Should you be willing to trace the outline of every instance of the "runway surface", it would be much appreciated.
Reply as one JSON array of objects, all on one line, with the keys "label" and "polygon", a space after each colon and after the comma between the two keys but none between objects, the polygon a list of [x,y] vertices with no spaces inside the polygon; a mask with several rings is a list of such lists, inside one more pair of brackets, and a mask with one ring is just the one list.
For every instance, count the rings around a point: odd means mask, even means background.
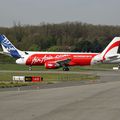
[{"label": "runway surface", "polygon": [[110,83],[93,84],[89,85],[75,86],[58,88],[48,89],[43,89],[35,91],[21,91],[5,92],[1,92],[0,95],[0,119],[3,120],[119,120],[120,116],[120,94],[119,96],[120,90],[120,82],[108,82]]},{"label": "runway surface", "polygon": [[120,116],[120,94],[119,96],[120,90],[120,71],[91,71],[91,75],[92,74],[100,75],[102,77],[95,83],[84,83],[75,84],[71,85],[70,83],[62,86],[63,85],[57,85],[59,86],[54,85],[50,87],[45,87],[45,89],[40,88],[38,89],[23,90],[23,91],[19,90],[9,91],[0,92],[0,120],[119,120]]}]

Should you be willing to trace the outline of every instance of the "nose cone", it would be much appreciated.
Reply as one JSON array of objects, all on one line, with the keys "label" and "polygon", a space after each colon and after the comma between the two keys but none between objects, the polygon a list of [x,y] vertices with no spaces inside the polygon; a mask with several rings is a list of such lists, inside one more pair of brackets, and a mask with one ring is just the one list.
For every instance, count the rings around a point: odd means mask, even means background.
[{"label": "nose cone", "polygon": [[19,64],[25,64],[25,62],[24,58],[20,58],[16,60],[16,63]]}]

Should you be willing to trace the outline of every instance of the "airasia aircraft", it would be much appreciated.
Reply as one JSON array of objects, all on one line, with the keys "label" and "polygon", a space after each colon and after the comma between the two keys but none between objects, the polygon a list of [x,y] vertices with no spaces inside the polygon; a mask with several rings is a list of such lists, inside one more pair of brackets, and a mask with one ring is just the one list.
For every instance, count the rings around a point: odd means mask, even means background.
[{"label": "airasia aircraft", "polygon": [[104,52],[98,53],[84,53],[66,52],[41,52],[25,51],[21,51],[16,48],[6,37],[5,35],[0,35],[0,43],[3,49],[3,52],[0,53],[7,55],[8,55],[12,57],[16,58],[16,63],[19,64],[27,65],[31,67],[32,66],[39,66],[43,65],[48,69],[54,69],[62,67],[64,71],[68,71],[69,70],[69,66],[84,66],[96,64],[101,63],[120,63],[120,54],[117,54],[120,43],[120,37],[115,37],[103,51]]}]

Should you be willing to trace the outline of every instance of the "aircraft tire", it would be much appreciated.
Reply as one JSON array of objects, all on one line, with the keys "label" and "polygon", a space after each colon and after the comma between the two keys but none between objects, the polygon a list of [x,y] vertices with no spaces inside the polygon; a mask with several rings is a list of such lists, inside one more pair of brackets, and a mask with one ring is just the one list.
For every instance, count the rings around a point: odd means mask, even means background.
[{"label": "aircraft tire", "polygon": [[63,71],[69,71],[69,68],[67,67],[63,67]]}]

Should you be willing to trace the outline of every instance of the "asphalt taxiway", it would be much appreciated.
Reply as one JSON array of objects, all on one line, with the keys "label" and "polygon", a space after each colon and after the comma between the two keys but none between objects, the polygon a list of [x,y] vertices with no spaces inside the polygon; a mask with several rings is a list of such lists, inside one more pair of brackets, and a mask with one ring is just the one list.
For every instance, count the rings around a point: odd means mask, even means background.
[{"label": "asphalt taxiway", "polygon": [[95,83],[91,81],[90,83],[79,83],[79,85],[71,85],[70,83],[65,86],[58,85],[58,87],[53,86],[49,88],[45,89],[39,88],[41,89],[31,90],[26,90],[20,91],[22,90],[8,91],[0,92],[0,120],[53,120],[104,120],[119,120],[120,116],[120,94],[119,96],[120,90],[120,71],[91,71],[91,74],[95,74],[101,76],[99,80]]}]

